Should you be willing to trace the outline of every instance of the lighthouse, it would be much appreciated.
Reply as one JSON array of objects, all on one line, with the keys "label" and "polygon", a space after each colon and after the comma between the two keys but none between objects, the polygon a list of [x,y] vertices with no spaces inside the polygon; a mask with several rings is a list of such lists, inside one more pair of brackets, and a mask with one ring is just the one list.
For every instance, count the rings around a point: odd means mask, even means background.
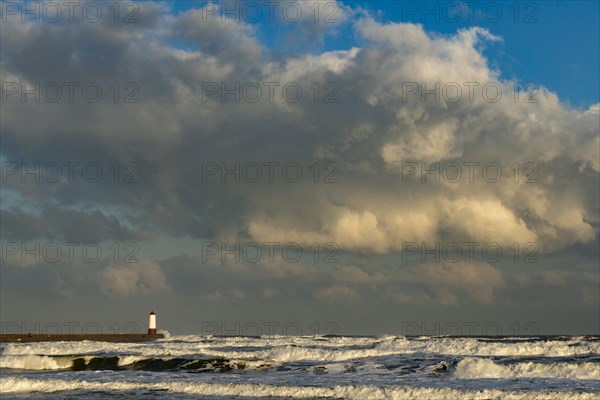
[{"label": "lighthouse", "polygon": [[151,335],[156,335],[157,331],[156,330],[156,315],[154,311],[151,311],[149,315],[149,321],[148,334]]}]

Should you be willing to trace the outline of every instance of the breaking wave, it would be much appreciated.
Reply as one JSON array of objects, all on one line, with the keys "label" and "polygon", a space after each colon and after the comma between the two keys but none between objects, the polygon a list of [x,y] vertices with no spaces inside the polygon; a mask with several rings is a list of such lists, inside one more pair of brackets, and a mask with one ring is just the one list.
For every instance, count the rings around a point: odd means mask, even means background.
[{"label": "breaking wave", "polygon": [[6,356],[0,358],[0,368],[28,370],[68,370],[72,371],[97,370],[108,370],[121,371],[125,370],[154,371],[209,371],[226,372],[234,370],[242,370],[248,368],[268,367],[268,363],[260,361],[215,359],[181,358],[177,357],[171,358],[143,358],[136,356],[108,356],[104,357],[96,356],[50,356],[26,355],[24,356]]},{"label": "breaking wave", "polygon": [[83,342],[49,342],[14,344],[7,344],[2,355],[53,355],[80,354],[84,355],[111,352],[116,355],[123,354],[148,358],[201,356],[205,357],[233,359],[263,359],[283,362],[290,361],[345,361],[362,358],[423,353],[469,357],[512,356],[565,357],[600,353],[600,341],[581,338],[534,340],[489,340],[478,338],[442,338],[410,339],[403,337],[365,338],[339,337],[327,338],[283,337],[253,339],[240,337],[220,338],[210,338],[198,336],[174,336],[167,340],[161,340],[151,343],[111,343],[87,341]]},{"label": "breaking wave", "polygon": [[490,359],[482,358],[465,358],[458,363],[454,372],[454,377],[462,379],[471,379],[490,378],[503,379],[526,378],[544,378],[567,379],[585,379],[596,380],[600,379],[600,363],[585,362],[571,363],[540,363],[530,362],[507,364],[499,364]]},{"label": "breaking wave", "polygon": [[386,387],[343,385],[331,387],[269,385],[259,384],[217,384],[197,382],[176,382],[142,383],[123,381],[112,382],[76,381],[68,381],[55,379],[45,380],[12,377],[10,378],[0,378],[0,386],[5,393],[45,392],[46,393],[86,391],[142,391],[146,392],[159,391],[167,391],[173,393],[184,393],[194,395],[217,396],[236,396],[300,398],[388,399],[400,400],[411,399],[445,400],[449,399],[480,400],[534,400],[538,399],[551,400],[563,400],[567,399],[582,400],[599,399],[600,395],[593,393],[571,393],[546,391],[537,393],[512,391],[492,390],[460,390],[445,388],[402,387]]}]

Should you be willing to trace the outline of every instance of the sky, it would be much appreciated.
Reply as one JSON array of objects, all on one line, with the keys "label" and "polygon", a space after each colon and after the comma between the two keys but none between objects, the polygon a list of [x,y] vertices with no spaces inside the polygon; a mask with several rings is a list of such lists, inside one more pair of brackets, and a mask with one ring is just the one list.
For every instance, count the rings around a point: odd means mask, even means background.
[{"label": "sky", "polygon": [[148,311],[157,311],[159,328],[173,333],[266,334],[588,334],[599,332],[600,281],[599,260],[600,147],[599,2],[480,2],[296,1],[265,2],[118,2],[84,2],[72,11],[60,2],[0,2],[0,179],[0,318],[2,333],[72,329],[76,332],[144,331]]}]

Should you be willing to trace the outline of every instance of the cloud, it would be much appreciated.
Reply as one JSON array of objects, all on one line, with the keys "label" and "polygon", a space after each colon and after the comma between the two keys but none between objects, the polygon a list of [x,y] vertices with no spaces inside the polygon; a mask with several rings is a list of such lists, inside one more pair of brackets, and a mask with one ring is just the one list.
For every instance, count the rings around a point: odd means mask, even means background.
[{"label": "cloud", "polygon": [[337,285],[318,290],[315,294],[315,298],[322,301],[331,302],[336,302],[353,301],[357,299],[357,295],[354,290],[342,285]]},{"label": "cloud", "polygon": [[503,287],[505,283],[500,272],[489,264],[479,263],[462,263],[450,264],[446,263],[441,265],[437,264],[427,264],[419,275],[422,276],[416,280],[431,285],[432,289],[431,291],[433,296],[438,298],[442,304],[454,304],[459,302],[455,298],[465,295],[471,299],[484,304],[491,304],[494,299],[495,290]]},{"label": "cloud", "polygon": [[141,233],[128,228],[115,216],[107,215],[98,210],[90,211],[71,210],[50,206],[42,211],[42,215],[29,214],[17,207],[0,210],[0,214],[3,222],[2,232],[5,238],[28,241],[46,238],[71,242],[80,242],[84,243],[106,241],[118,241],[147,239],[148,237]]},{"label": "cloud", "polygon": [[492,304],[497,291],[505,287],[506,283],[500,271],[489,264],[477,262],[471,263],[462,262],[458,263],[429,263],[413,264],[398,268],[381,267],[375,268],[362,268],[354,266],[340,266],[332,273],[335,283],[322,289],[317,290],[315,296],[322,301],[350,301],[365,300],[369,298],[388,298],[400,303],[415,304],[426,304],[455,305],[473,302],[480,304]]},{"label": "cloud", "polygon": [[146,261],[142,261],[135,263],[109,266],[102,271],[100,284],[103,290],[107,295],[112,296],[124,297],[160,295],[169,290],[166,278],[160,266],[154,262]]},{"label": "cloud", "polygon": [[182,12],[174,22],[173,29],[181,38],[194,44],[203,55],[215,57],[220,61],[226,63],[232,68],[242,67],[246,65],[255,63],[262,56],[263,46],[257,42],[252,25],[242,22],[238,22],[234,19],[222,18],[219,9],[225,5],[214,6],[215,10],[207,10],[210,4],[206,4],[201,8]]},{"label": "cloud", "polygon": [[[68,80],[85,70],[87,78],[102,82],[135,80],[143,97],[138,105],[112,103],[39,105],[10,100],[5,105],[5,158],[32,160],[93,159],[107,166],[134,160],[140,169],[140,183],[129,187],[135,195],[105,181],[95,185],[37,185],[7,182],[23,196],[40,199],[50,196],[71,207],[94,201],[106,209],[135,207],[135,229],[156,234],[246,238],[258,241],[277,238],[307,243],[335,241],[346,251],[384,253],[399,250],[404,242],[436,241],[445,235],[459,240],[537,242],[544,252],[595,240],[599,222],[593,204],[599,197],[592,189],[598,169],[598,105],[584,111],[566,109],[554,94],[542,89],[538,94],[538,103],[515,103],[506,82],[498,81],[499,72],[490,69],[480,47],[498,38],[479,27],[444,36],[427,34],[420,25],[377,22],[364,14],[353,21],[356,34],[367,42],[350,50],[284,56],[280,59],[258,40],[255,26],[211,16],[204,23],[201,9],[153,19],[154,32],[127,28],[115,35],[102,26],[79,25],[80,35],[69,35],[70,26],[7,24],[6,31],[23,40],[26,52],[4,51],[3,77],[31,82],[45,78]],[[244,82],[336,82],[340,104],[316,104],[307,96],[294,105],[277,96],[273,103],[262,99],[257,103],[220,103],[220,95],[203,103],[202,84],[207,81]],[[279,178],[270,186],[202,181],[202,161],[226,161],[228,169],[236,162],[294,161],[303,165],[305,179],[293,186]],[[435,84],[477,82],[481,85],[497,81],[506,94],[496,103],[486,101],[478,90],[472,102],[466,94],[457,102],[404,95],[404,83]],[[94,57],[65,58],[64,70],[41,71],[21,68],[25,56],[42,47],[75,56],[91,38],[100,51],[119,54],[119,66]],[[454,162],[464,167],[460,181],[423,184],[412,177],[405,182],[402,167],[405,162],[423,163],[429,169],[436,162]],[[339,171],[339,184],[311,184],[309,167],[318,161],[334,160]],[[486,181],[481,168],[491,161],[502,167],[498,182]],[[535,165],[538,182],[525,184],[525,165]],[[463,163],[480,163],[470,183]],[[159,61],[160,70],[147,64],[149,58]],[[147,50],[130,49],[133,40]],[[567,145],[560,140],[569,131]],[[185,48],[188,41],[197,47]]]},{"label": "cloud", "polygon": [[[2,182],[3,240],[29,240],[43,237],[94,240],[145,240],[160,237],[237,242],[295,242],[307,248],[335,241],[341,254],[350,260],[345,269],[322,270],[313,265],[280,263],[215,267],[184,256],[144,261],[138,265],[108,265],[96,274],[73,274],[79,283],[100,278],[100,292],[129,298],[174,288],[187,296],[210,295],[212,299],[309,298],[324,302],[384,297],[400,302],[440,304],[489,303],[506,292],[506,282],[528,288],[541,278],[527,274],[513,281],[488,264],[426,265],[399,271],[374,261],[381,257],[399,258],[404,243],[493,242],[506,246],[536,242],[542,255],[590,253],[597,247],[599,232],[598,202],[600,104],[584,110],[569,108],[558,95],[541,86],[532,103],[514,100],[510,82],[502,80],[502,72],[491,68],[483,48],[502,39],[480,27],[444,35],[427,32],[420,24],[379,22],[363,10],[341,5],[337,24],[310,24],[309,14],[296,25],[279,20],[271,30],[284,33],[269,41],[262,26],[211,17],[205,23],[198,9],[172,14],[165,3],[143,2],[140,24],[87,23],[35,24],[12,18],[2,26],[1,81],[25,83],[28,87],[49,82],[97,82],[105,95],[96,103],[84,102],[78,89],[76,102],[21,101],[21,96],[11,96],[2,105],[2,159],[28,165],[70,161],[99,163],[105,172],[100,182],[36,182],[12,175]],[[204,83],[224,83],[229,88],[251,82],[280,82],[272,102],[264,92],[259,102],[234,101],[234,96],[206,96]],[[272,183],[265,168],[260,183],[236,182],[232,172],[224,183],[220,172],[204,180],[203,167],[207,161],[234,170],[236,164],[279,162]],[[408,94],[406,83],[430,89],[452,83],[463,90],[458,101],[435,95]],[[136,164],[140,181],[132,185],[112,180],[111,165]],[[347,28],[356,36],[343,50],[324,50],[320,43]],[[136,84],[138,103],[114,102],[113,83]],[[441,171],[450,162],[463,167],[460,180],[436,179],[435,162]],[[297,103],[285,101],[280,88],[293,81],[305,89]],[[284,180],[282,165],[293,162],[301,166],[303,175],[297,184]],[[481,89],[490,81],[503,90],[497,102],[487,101]],[[550,273],[542,279],[545,283],[574,285],[574,278]],[[300,45],[287,52],[277,42],[297,39]],[[492,162],[502,170],[496,181],[485,167]],[[334,171],[325,168],[332,162],[337,183],[323,182]],[[406,163],[419,167],[415,174],[406,174]],[[317,103],[314,99],[316,81],[321,84]],[[324,96],[332,96],[339,102],[323,103]],[[232,288],[219,287],[221,282],[232,282]],[[468,82],[477,82],[469,96]]]}]

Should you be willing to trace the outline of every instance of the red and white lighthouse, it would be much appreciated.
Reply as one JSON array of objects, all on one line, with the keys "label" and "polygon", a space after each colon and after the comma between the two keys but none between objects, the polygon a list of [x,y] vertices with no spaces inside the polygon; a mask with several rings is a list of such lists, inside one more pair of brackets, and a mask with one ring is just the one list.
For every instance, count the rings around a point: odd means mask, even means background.
[{"label": "red and white lighthouse", "polygon": [[154,335],[157,333],[156,326],[156,315],[154,311],[151,311],[149,315],[149,321],[148,334],[150,335]]}]

